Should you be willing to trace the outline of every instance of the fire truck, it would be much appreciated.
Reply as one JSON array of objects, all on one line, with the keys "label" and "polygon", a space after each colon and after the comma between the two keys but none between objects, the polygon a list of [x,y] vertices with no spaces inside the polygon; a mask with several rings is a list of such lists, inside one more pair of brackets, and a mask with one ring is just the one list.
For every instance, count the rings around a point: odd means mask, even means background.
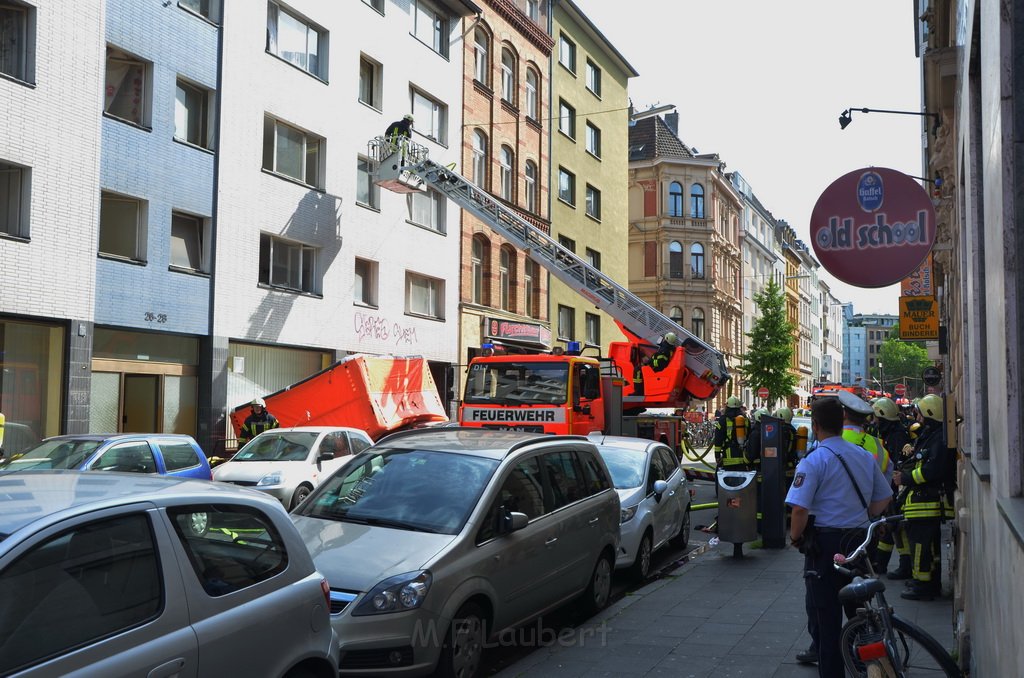
[{"label": "fire truck", "polygon": [[[722,353],[623,287],[453,169],[430,160],[426,147],[405,140],[397,144],[380,137],[370,141],[368,152],[375,161],[375,184],[401,194],[432,188],[472,214],[599,309],[610,315],[628,340],[611,344],[608,357],[584,355],[576,341],[545,354],[523,355],[481,355],[471,359],[459,415],[461,425],[583,435],[593,432],[636,435],[637,422],[624,416],[641,413],[648,408],[686,408],[690,401],[712,399],[731,377]],[[647,363],[659,350],[668,356],[667,364],[656,371]],[[632,376],[639,366],[643,376],[643,394],[635,392]]]}]

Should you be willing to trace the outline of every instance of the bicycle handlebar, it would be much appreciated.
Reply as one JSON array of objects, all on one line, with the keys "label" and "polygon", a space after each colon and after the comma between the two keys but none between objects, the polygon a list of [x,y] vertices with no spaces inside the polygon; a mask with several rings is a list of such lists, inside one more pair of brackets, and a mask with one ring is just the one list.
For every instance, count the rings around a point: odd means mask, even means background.
[{"label": "bicycle handlebar", "polygon": [[872,522],[868,527],[865,540],[849,555],[838,553],[834,555],[833,560],[834,567],[839,571],[850,576],[850,571],[841,566],[857,560],[866,555],[867,549],[872,539],[874,532],[880,525],[899,522],[903,519],[903,515],[899,514],[882,518]]}]

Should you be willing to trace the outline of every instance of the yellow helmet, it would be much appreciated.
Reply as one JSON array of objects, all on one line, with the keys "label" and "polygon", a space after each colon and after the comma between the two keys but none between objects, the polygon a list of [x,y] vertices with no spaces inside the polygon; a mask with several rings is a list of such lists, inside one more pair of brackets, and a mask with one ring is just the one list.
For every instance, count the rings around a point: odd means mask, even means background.
[{"label": "yellow helmet", "polygon": [[758,408],[753,412],[751,417],[754,422],[759,422],[762,416],[769,413],[766,408]]},{"label": "yellow helmet", "polygon": [[676,346],[678,346],[680,343],[676,334],[671,332],[669,332],[664,335],[664,341],[669,344]]},{"label": "yellow helmet", "polygon": [[934,394],[930,394],[922,397],[918,404],[918,408],[924,418],[942,422],[943,418],[943,402],[940,396]]},{"label": "yellow helmet", "polygon": [[742,402],[739,397],[735,396],[730,396],[726,402],[726,408],[738,408],[742,406]]},{"label": "yellow helmet", "polygon": [[898,421],[899,417],[898,410],[895,404],[890,398],[878,398],[872,403],[872,408],[876,417],[890,421]]},{"label": "yellow helmet", "polygon": [[786,407],[779,407],[775,412],[773,416],[777,418],[781,419],[788,423],[791,423],[793,418],[793,412],[790,408]]}]

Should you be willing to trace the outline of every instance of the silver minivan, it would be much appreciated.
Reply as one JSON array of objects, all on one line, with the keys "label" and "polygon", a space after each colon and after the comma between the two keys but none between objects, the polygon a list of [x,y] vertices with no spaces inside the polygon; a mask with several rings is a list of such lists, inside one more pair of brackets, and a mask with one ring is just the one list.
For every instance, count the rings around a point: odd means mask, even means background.
[{"label": "silver minivan", "polygon": [[585,438],[471,428],[434,428],[393,434],[364,452],[326,481],[291,516],[331,590],[332,623],[340,643],[339,666],[342,674],[425,675],[437,669],[439,675],[474,676],[487,641],[575,598],[592,613],[607,605],[619,534],[619,500],[596,446]]}]

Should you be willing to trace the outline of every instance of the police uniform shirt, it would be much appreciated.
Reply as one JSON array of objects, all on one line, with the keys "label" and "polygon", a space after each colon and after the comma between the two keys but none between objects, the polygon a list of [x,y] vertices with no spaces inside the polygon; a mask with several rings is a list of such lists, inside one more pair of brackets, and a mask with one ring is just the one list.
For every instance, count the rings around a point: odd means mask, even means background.
[{"label": "police uniform shirt", "polygon": [[815,517],[815,526],[820,527],[843,528],[862,527],[868,520],[867,511],[859,499],[850,477],[839,460],[829,450],[841,456],[856,481],[864,500],[868,504],[891,497],[892,490],[871,454],[837,435],[820,441],[814,453],[804,457],[798,464],[792,485],[786,497],[786,503],[802,507]]}]

